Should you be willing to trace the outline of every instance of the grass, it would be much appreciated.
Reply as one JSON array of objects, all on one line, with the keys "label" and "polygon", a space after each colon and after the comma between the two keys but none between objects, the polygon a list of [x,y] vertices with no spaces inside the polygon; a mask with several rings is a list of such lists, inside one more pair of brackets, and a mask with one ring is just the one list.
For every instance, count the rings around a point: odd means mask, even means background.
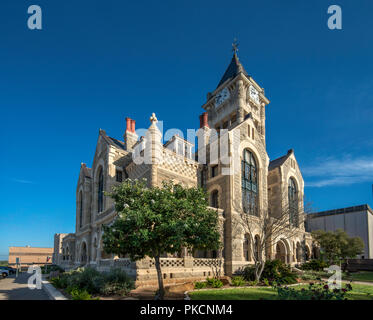
[{"label": "grass", "polygon": [[348,276],[343,275],[343,279],[355,281],[372,282],[373,282],[373,272],[365,271],[359,271],[361,272],[352,273]]},{"label": "grass", "polygon": [[[277,300],[277,291],[271,287],[255,288],[251,288],[240,288],[224,289],[194,291],[189,293],[192,300]],[[368,285],[364,285],[352,284],[353,290],[347,293],[346,297],[350,300],[373,300],[373,286]],[[300,289],[307,286],[301,285],[296,288]]]}]

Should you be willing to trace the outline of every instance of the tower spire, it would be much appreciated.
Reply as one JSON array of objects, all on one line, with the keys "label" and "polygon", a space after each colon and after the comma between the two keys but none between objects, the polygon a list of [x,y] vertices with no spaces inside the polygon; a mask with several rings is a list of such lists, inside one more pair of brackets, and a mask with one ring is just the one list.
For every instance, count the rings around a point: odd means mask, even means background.
[{"label": "tower spire", "polygon": [[235,54],[236,56],[239,49],[238,48],[239,44],[236,38],[234,38],[232,45],[232,51],[234,52],[234,56]]}]

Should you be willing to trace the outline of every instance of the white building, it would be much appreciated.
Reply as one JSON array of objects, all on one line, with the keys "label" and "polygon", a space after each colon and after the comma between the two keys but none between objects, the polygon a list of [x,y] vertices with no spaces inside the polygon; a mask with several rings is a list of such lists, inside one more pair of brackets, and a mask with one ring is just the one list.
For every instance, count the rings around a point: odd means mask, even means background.
[{"label": "white building", "polygon": [[307,218],[306,228],[309,232],[318,230],[331,231],[335,231],[338,229],[343,229],[350,237],[360,237],[364,242],[364,253],[358,256],[357,258],[364,259],[373,259],[373,211],[368,204],[363,205],[332,210],[320,212],[308,215]]}]

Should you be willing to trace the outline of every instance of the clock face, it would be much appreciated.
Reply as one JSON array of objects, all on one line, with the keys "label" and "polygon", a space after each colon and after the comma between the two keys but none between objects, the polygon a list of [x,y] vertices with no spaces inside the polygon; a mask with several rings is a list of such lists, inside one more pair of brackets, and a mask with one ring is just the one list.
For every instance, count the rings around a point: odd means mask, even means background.
[{"label": "clock face", "polygon": [[259,104],[260,100],[259,102],[259,94],[257,90],[251,85],[250,84],[249,91],[250,97],[255,103]]},{"label": "clock face", "polygon": [[229,95],[229,90],[226,88],[225,88],[219,92],[215,97],[215,107],[217,107],[223,103],[223,102],[229,98],[230,94]]}]

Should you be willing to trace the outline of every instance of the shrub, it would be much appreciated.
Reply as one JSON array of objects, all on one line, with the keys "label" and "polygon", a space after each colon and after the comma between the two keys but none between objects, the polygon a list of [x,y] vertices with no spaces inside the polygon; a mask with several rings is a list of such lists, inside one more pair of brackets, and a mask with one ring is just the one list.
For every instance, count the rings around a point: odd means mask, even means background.
[{"label": "shrub", "polygon": [[246,283],[250,286],[256,286],[257,285],[257,281],[255,280],[253,281],[249,281]]},{"label": "shrub", "polygon": [[[93,300],[92,296],[85,290],[82,290],[78,288],[74,287],[69,287],[69,291],[68,292],[73,300]],[[98,297],[97,299],[94,300],[98,300]]]},{"label": "shrub", "polygon": [[234,278],[233,276],[231,280],[232,286],[242,286],[246,284],[246,283],[245,279],[241,276],[235,276]]},{"label": "shrub", "polygon": [[263,283],[265,286],[269,286],[270,284],[269,280],[266,278],[263,279]]},{"label": "shrub", "polygon": [[196,290],[197,289],[202,289],[207,287],[207,282],[195,282],[194,286]]},{"label": "shrub", "polygon": [[330,289],[326,282],[321,282],[317,284],[310,283],[307,289],[303,287],[301,290],[294,288],[284,287],[278,286],[276,287],[279,298],[285,300],[344,300],[348,299],[345,296],[348,291],[352,290],[352,286],[349,284],[346,285],[345,288],[337,289]]},{"label": "shrub", "polygon": [[325,270],[323,269],[328,267],[328,264],[325,262],[321,260],[319,260],[313,259],[315,260],[311,260],[308,262],[303,263],[300,267],[303,271],[304,270],[322,271]]},{"label": "shrub", "polygon": [[207,285],[210,287],[217,288],[219,288],[223,286],[223,282],[219,279],[213,278],[207,278],[206,281],[207,281]]},{"label": "shrub", "polygon": [[134,282],[125,272],[119,269],[114,269],[109,272],[100,272],[92,268],[86,268],[84,269],[79,269],[69,272],[63,274],[58,278],[51,279],[52,284],[58,288],[70,290],[70,291],[74,288],[82,291],[86,291],[90,294],[101,294],[105,295],[116,294],[126,295],[130,290],[134,288]]},{"label": "shrub", "polygon": [[[289,266],[279,260],[266,260],[264,268],[262,274],[262,279],[267,279],[269,285],[274,283],[285,284],[292,284],[297,282],[297,277],[296,273],[292,272]],[[243,277],[248,281],[255,281],[255,266],[247,266],[243,271]]]}]

